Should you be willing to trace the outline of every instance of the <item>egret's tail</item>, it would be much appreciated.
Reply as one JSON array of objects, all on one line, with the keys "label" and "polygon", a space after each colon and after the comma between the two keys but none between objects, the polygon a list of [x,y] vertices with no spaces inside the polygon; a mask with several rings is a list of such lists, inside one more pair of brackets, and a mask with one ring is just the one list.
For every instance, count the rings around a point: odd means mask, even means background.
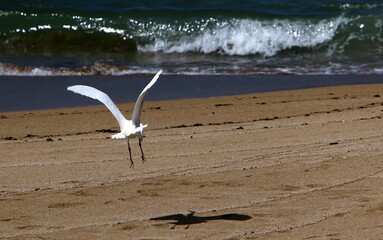
[{"label": "egret's tail", "polygon": [[125,138],[125,135],[121,132],[117,134],[111,136],[113,140],[114,139],[120,139]]}]

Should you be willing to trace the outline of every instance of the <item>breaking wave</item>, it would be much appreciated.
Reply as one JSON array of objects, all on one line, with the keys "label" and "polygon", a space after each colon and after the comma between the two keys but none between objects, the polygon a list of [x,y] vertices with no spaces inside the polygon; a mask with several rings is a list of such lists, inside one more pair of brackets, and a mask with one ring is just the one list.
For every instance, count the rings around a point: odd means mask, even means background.
[{"label": "breaking wave", "polygon": [[187,52],[197,52],[206,54],[217,53],[231,55],[247,55],[260,54],[267,57],[274,56],[283,50],[290,49],[294,47],[307,48],[313,48],[330,41],[334,38],[337,30],[341,24],[347,24],[350,20],[343,17],[339,17],[334,19],[320,21],[309,23],[303,20],[281,20],[265,21],[246,19],[232,19],[226,22],[222,22],[215,28],[200,32],[191,36],[186,34],[183,36],[171,36],[171,33],[155,38],[154,42],[143,46],[139,46],[139,50],[145,52],[184,53]]}]

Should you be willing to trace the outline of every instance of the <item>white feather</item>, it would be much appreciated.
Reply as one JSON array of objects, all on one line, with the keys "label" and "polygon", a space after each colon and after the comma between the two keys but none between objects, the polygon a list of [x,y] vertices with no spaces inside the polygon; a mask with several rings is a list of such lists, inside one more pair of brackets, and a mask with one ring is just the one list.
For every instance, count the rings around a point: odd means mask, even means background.
[{"label": "white feather", "polygon": [[160,70],[153,78],[150,82],[143,90],[136,101],[134,109],[132,116],[132,121],[135,126],[138,127],[140,126],[140,117],[145,98],[147,94],[149,89],[152,87],[159,77],[160,73],[161,75],[162,70]]},{"label": "white feather", "polygon": [[125,122],[126,120],[118,108],[110,98],[108,95],[97,89],[89,86],[81,85],[74,85],[76,86],[71,86],[67,88],[67,90],[72,91],[79,94],[98,100],[104,104],[107,107],[117,120],[120,126],[121,131],[122,130]]}]

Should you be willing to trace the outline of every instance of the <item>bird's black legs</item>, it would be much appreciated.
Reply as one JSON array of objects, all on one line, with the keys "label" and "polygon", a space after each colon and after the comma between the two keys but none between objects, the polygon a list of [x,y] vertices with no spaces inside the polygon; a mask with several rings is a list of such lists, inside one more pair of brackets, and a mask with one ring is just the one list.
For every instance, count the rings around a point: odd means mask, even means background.
[{"label": "bird's black legs", "polygon": [[132,159],[131,150],[129,142],[129,138],[126,138],[127,140],[129,154],[130,160],[131,163],[130,168],[134,168],[134,163]]},{"label": "bird's black legs", "polygon": [[[134,168],[134,166],[135,166],[133,161],[132,158],[131,149],[129,141],[129,138],[126,138],[127,140],[129,155],[131,164],[130,168]],[[144,153],[142,147],[142,140],[143,139],[139,138],[139,145],[141,152],[142,163],[143,162],[145,162],[145,158]]]},{"label": "bird's black legs", "polygon": [[140,139],[139,137],[139,145],[141,152],[142,155],[141,156],[143,164],[145,162],[145,158],[141,143],[142,141],[141,137]]}]

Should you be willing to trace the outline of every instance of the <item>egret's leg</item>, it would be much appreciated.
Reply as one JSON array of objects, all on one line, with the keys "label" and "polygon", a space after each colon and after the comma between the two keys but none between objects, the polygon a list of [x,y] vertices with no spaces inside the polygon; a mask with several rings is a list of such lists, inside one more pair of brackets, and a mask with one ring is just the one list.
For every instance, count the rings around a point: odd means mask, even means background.
[{"label": "egret's leg", "polygon": [[130,162],[131,162],[130,168],[134,168],[134,163],[132,159],[131,150],[129,140],[129,138],[126,138],[127,140],[129,154],[130,158]]},{"label": "egret's leg", "polygon": [[142,156],[141,154],[142,160],[142,162],[145,162],[145,158],[141,143],[142,141],[141,137],[140,139],[139,137],[139,145],[141,152]]}]

